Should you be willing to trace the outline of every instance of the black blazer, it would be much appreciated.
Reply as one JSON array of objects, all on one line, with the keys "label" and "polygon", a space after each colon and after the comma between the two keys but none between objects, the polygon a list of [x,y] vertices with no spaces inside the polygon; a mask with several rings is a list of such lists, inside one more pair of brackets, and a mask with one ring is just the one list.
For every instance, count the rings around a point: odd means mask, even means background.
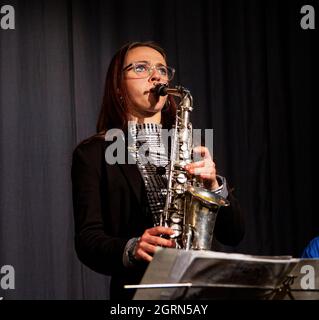
[{"label": "black blazer", "polygon": [[[146,261],[134,268],[125,268],[122,262],[124,249],[128,240],[142,235],[144,230],[153,226],[143,181],[136,164],[120,164],[110,165],[106,163],[104,154],[108,143],[103,138],[94,137],[78,145],[73,154],[72,171],[73,203],[75,226],[75,248],[80,261],[96,272],[112,276],[111,283],[111,298],[126,299],[132,297],[133,292],[123,289],[123,284],[138,284],[147,266]],[[217,240],[226,245],[236,245],[242,239],[244,232],[244,225],[242,215],[237,200],[229,193],[230,207],[222,207],[218,214],[214,232]]]}]

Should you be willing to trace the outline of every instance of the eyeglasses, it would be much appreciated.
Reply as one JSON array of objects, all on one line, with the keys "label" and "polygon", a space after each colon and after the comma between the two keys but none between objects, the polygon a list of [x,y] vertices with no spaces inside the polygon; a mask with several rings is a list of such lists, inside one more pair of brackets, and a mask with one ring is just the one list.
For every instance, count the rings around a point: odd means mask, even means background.
[{"label": "eyeglasses", "polygon": [[164,80],[169,81],[173,79],[175,71],[175,69],[161,64],[151,66],[150,62],[144,61],[140,61],[138,62],[134,62],[126,66],[123,70],[123,72],[133,70],[136,75],[140,78],[145,78],[149,77],[152,73],[155,68],[157,72],[158,72],[163,79]]}]

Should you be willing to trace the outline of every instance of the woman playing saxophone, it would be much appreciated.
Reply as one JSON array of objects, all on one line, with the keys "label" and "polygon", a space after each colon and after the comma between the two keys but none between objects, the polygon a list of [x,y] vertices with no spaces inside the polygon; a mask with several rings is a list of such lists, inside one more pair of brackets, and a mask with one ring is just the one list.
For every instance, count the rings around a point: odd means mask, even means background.
[{"label": "woman playing saxophone", "polygon": [[[162,129],[170,129],[174,126],[178,107],[172,95],[158,96],[153,89],[160,83],[171,84],[175,70],[167,65],[167,58],[163,48],[152,42],[138,42],[125,45],[115,54],[110,64],[106,78],[104,96],[97,126],[97,134],[78,145],[73,154],[72,173],[73,199],[75,227],[75,249],[80,260],[94,271],[111,276],[111,298],[126,299],[132,297],[133,292],[123,289],[124,284],[134,284],[139,283],[147,265],[151,260],[157,246],[168,247],[176,247],[175,231],[169,226],[160,224],[157,219],[162,217],[168,192],[167,187],[169,172],[169,159],[162,142]],[[189,175],[202,180],[205,189],[227,200],[230,206],[221,206],[216,221],[214,232],[216,239],[227,245],[237,245],[242,238],[244,231],[243,220],[237,201],[228,190],[225,178],[217,176],[215,163],[206,147],[196,147],[192,151],[203,155],[203,159],[196,162],[189,161],[182,168]],[[119,129],[124,133],[125,159],[133,159],[134,163],[128,161],[124,163],[107,163],[105,153],[110,143],[106,136],[114,129]],[[140,150],[146,143],[149,147],[147,157],[153,159],[152,163],[146,162]]]}]

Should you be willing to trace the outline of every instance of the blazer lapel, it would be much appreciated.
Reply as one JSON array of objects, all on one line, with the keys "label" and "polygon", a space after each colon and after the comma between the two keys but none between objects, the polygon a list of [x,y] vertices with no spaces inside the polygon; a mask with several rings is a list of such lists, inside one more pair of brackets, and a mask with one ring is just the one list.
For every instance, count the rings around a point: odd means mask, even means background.
[{"label": "blazer lapel", "polygon": [[[126,163],[122,164],[117,164],[117,165],[120,169],[126,178],[137,199],[139,204],[141,203],[141,189],[143,182],[142,177],[138,168],[137,165],[132,157],[129,153],[127,149],[127,139],[125,139],[124,140],[123,131],[119,131],[119,138],[123,139],[125,143],[125,149]],[[110,140],[107,135],[110,133],[108,131],[105,136],[105,140],[107,141],[105,145],[105,149],[110,144]],[[128,162],[128,158],[130,158],[131,162]],[[114,131],[113,134],[114,136]],[[113,137],[112,135],[111,138]]]}]

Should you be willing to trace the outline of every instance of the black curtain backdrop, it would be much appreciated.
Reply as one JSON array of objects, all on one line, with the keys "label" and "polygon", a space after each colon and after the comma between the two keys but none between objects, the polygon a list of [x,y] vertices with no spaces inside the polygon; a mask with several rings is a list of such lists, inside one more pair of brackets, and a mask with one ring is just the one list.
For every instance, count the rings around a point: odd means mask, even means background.
[{"label": "black curtain backdrop", "polygon": [[16,1],[7,0],[0,3],[15,6],[16,30],[0,30],[0,266],[8,264],[14,266],[16,274],[15,290],[0,290],[0,296],[11,299],[108,299],[109,279],[97,274],[80,264],[74,252],[70,170],[72,151],[81,140],[93,134],[101,102],[106,71],[111,58],[115,51],[127,41],[156,40],[167,50],[170,64],[178,70],[175,84],[181,84],[190,89],[194,99],[193,123],[195,128],[214,128],[214,155],[219,173],[226,176],[240,201],[246,217],[246,236],[238,248],[223,248],[223,250],[262,255],[291,255],[298,257],[309,240],[319,234],[319,214],[315,212],[314,167],[312,151],[315,147],[313,135],[314,107],[318,105],[318,88],[314,85],[318,72],[318,30],[304,30],[300,28],[301,6],[311,3],[319,14],[319,1],[181,1],[175,0],[147,1]]}]

